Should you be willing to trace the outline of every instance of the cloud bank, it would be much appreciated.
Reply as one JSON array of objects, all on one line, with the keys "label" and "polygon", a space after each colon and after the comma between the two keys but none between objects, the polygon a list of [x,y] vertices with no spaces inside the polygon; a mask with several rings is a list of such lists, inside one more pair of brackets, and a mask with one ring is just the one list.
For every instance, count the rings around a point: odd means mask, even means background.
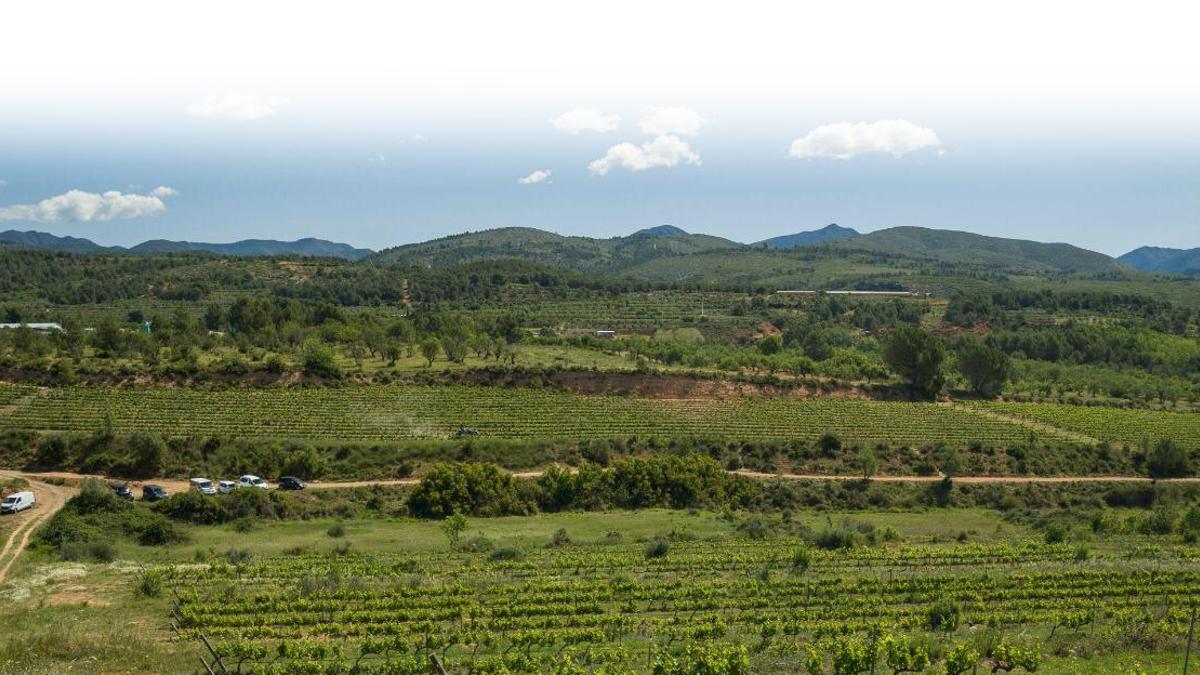
[{"label": "cloud bank", "polygon": [[586,131],[590,132],[605,133],[614,131],[618,128],[620,117],[615,114],[605,113],[592,108],[577,108],[560,115],[551,121],[554,127],[571,135],[577,135]]},{"label": "cloud bank", "polygon": [[636,172],[654,168],[668,168],[675,167],[681,162],[697,165],[701,164],[700,157],[688,144],[677,136],[665,135],[656,138],[639,146],[628,142],[620,143],[609,148],[605,156],[589,163],[588,168],[592,173],[603,176],[613,169],[623,169]]},{"label": "cloud bank", "polygon": [[706,121],[701,115],[692,109],[681,107],[664,107],[655,109],[643,116],[639,122],[639,127],[642,133],[658,136],[665,135],[683,135],[692,136],[697,134]]},{"label": "cloud bank", "polygon": [[517,180],[518,184],[525,185],[534,185],[542,182],[548,179],[551,175],[551,170],[547,169],[540,169],[532,172],[528,175]]},{"label": "cloud bank", "polygon": [[242,93],[230,92],[220,96],[210,96],[202,102],[189,105],[186,110],[189,115],[213,119],[244,121],[255,121],[276,115],[279,108],[288,105],[289,99],[281,97],[266,97]]},{"label": "cloud bank", "polygon": [[148,195],[133,194],[110,191],[99,194],[76,190],[71,190],[63,194],[45,199],[35,204],[22,204],[0,207],[0,221],[28,221],[46,223],[65,221],[84,222],[105,222],[117,219],[125,219],[159,215],[167,209],[161,198],[177,195],[174,189],[161,185]]},{"label": "cloud bank", "polygon": [[908,153],[930,147],[940,146],[941,142],[933,130],[905,120],[881,120],[874,122],[860,122],[856,123],[842,122],[816,127],[803,137],[795,140],[790,146],[789,155],[795,158],[813,158],[820,157],[847,160],[863,154],[879,153],[888,154],[898,158]]}]

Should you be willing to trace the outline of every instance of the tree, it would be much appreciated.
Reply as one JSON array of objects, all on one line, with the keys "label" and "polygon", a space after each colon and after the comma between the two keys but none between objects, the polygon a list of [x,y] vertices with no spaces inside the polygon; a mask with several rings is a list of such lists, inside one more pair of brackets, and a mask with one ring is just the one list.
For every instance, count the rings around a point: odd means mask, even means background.
[{"label": "tree", "polygon": [[1166,478],[1187,476],[1192,474],[1191,458],[1188,452],[1174,443],[1171,439],[1165,438],[1159,441],[1150,452],[1147,461],[1147,468],[1149,475],[1153,478]]},{"label": "tree", "polygon": [[781,351],[782,347],[782,338],[778,335],[768,335],[760,340],[758,346],[761,353],[765,355],[772,355]]},{"label": "tree", "polygon": [[462,533],[467,529],[468,523],[466,517],[459,513],[454,513],[444,520],[440,527],[447,538],[449,544],[452,548],[457,546]]},{"label": "tree", "polygon": [[868,446],[864,446],[858,450],[854,458],[853,463],[854,466],[862,475],[865,481],[876,473],[878,469],[878,459],[874,450]]},{"label": "tree", "polygon": [[431,367],[437,357],[441,347],[440,342],[434,337],[429,337],[420,342],[420,350],[423,356],[427,361],[427,367]]},{"label": "tree", "polygon": [[990,398],[996,395],[1011,376],[1011,363],[1007,354],[1000,350],[988,346],[978,339],[973,338],[964,341],[957,353],[960,372],[977,394]]},{"label": "tree", "polygon": [[945,382],[945,377],[942,366],[946,353],[945,347],[941,340],[927,331],[916,326],[907,326],[899,329],[889,337],[885,344],[884,357],[889,366],[908,382],[910,386],[925,397],[934,398],[941,392]]},{"label": "tree", "polygon": [[337,363],[332,349],[324,343],[316,339],[307,341],[304,348],[302,362],[304,373],[333,378],[339,378],[342,374],[341,370]]}]

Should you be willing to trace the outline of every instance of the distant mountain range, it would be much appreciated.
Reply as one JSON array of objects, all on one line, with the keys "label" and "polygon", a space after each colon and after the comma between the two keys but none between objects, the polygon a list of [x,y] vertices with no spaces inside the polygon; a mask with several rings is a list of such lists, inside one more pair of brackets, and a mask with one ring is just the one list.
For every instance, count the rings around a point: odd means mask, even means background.
[{"label": "distant mountain range", "polygon": [[87,239],[66,236],[62,237],[35,231],[23,232],[11,230],[0,233],[0,242],[32,248],[83,254],[107,253],[116,254],[124,253],[145,255],[190,252],[204,252],[232,256],[273,256],[294,255],[336,257],[351,260],[361,260],[374,252],[369,249],[355,248],[346,244],[311,238],[287,241],[249,239],[231,243],[212,243],[158,240],[147,241],[130,248],[101,246]]},{"label": "distant mountain range", "polygon": [[[811,259],[859,260],[859,273],[869,271],[879,279],[920,268],[933,275],[940,267],[985,268],[1011,273],[1037,275],[1141,270],[1149,272],[1200,275],[1200,249],[1185,250],[1144,247],[1116,258],[1067,244],[990,237],[966,232],[913,227],[895,227],[862,234],[853,229],[832,224],[816,230],[775,237],[750,244],[710,235],[690,233],[673,225],[650,227],[622,237],[602,238],[566,236],[534,228],[514,227],[470,232],[388,249],[378,252],[314,238],[293,241],[255,240],[221,243],[151,240],[130,248],[101,246],[87,239],[36,232],[0,231],[0,245],[35,248],[82,254],[154,254],[202,252],[231,256],[317,256],[426,267],[446,267],[466,262],[502,259],[521,259],[591,274],[653,280],[711,282],[719,279],[750,282],[771,279],[783,284],[812,272]],[[818,274],[810,280],[834,282]]]},{"label": "distant mountain range", "polygon": [[744,244],[715,236],[689,233],[675,226],[658,226],[625,236],[605,239],[561,235],[532,228],[504,228],[473,232],[387,249],[370,256],[368,260],[389,264],[443,267],[466,262],[508,258],[528,260],[589,273],[659,280],[711,280],[718,277],[745,281],[776,276],[794,276],[800,259],[790,254],[800,248],[820,247],[820,254],[844,257],[852,253],[870,256],[882,272],[885,258],[904,258],[917,263],[1000,268],[1012,272],[1035,274],[1128,270],[1124,264],[1106,255],[1069,245],[989,237],[966,232],[910,227],[896,227],[865,234],[833,224],[819,230],[778,237],[753,244]]},{"label": "distant mountain range", "polygon": [[836,224],[831,224],[818,230],[803,232],[771,238],[758,242],[753,245],[771,249],[788,249],[819,244],[848,239],[860,236],[859,232],[851,228],[842,227]]},{"label": "distant mountain range", "polygon": [[1118,259],[1136,269],[1149,272],[1160,273],[1194,275],[1200,275],[1200,248],[1186,249],[1177,249],[1145,246],[1122,255]]}]

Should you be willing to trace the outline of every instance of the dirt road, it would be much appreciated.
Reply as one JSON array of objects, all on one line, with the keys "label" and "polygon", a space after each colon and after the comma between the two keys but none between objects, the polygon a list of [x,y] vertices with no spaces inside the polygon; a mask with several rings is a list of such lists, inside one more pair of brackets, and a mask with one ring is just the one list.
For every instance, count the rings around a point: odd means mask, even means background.
[{"label": "dirt road", "polygon": [[0,584],[4,583],[10,570],[16,561],[28,546],[33,531],[55,514],[76,491],[75,487],[53,485],[25,475],[20,472],[0,471],[0,475],[7,477],[23,477],[28,481],[35,498],[35,507],[17,514],[3,516],[6,522],[14,525],[0,552]]}]

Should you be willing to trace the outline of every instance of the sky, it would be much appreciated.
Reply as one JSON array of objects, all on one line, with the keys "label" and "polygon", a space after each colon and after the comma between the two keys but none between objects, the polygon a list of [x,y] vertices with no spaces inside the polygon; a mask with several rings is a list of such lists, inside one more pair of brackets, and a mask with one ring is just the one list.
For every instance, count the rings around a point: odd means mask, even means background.
[{"label": "sky", "polygon": [[663,223],[747,242],[836,223],[865,232],[900,225],[966,230],[989,235],[1071,243],[1115,256],[1143,245],[1200,247],[1200,42],[1191,35],[1200,13],[1187,3],[881,2],[713,4],[614,0],[600,4],[550,2],[336,3],[274,2],[43,2],[6,6],[0,53],[0,229],[32,229],[124,246],[155,238],[207,241],[314,236],[376,249],[490,227],[532,226],[567,234],[608,237]]}]

